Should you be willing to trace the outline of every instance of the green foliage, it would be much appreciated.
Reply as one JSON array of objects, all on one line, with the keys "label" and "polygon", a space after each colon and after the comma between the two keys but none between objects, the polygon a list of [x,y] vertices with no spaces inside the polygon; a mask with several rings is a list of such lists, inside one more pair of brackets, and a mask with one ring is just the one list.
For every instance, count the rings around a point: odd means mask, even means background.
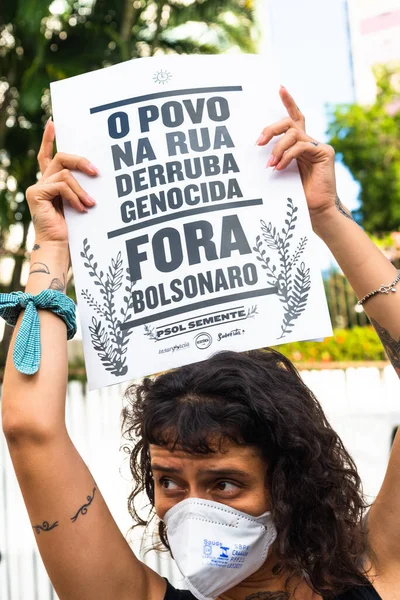
[{"label": "green foliage", "polygon": [[327,338],[322,342],[308,341],[310,342],[295,342],[283,345],[277,346],[276,349],[294,362],[316,362],[329,363],[335,361],[345,362],[350,361],[370,361],[387,360],[383,347],[373,327],[369,326],[359,327],[358,326],[351,329],[335,329],[333,337]]},{"label": "green foliage", "polygon": [[[160,52],[175,53],[219,53],[235,46],[245,52],[255,52],[253,4],[248,0],[194,0],[190,5],[180,0],[65,0],[62,14],[51,14],[52,0],[14,0],[3,4],[0,15],[0,246],[4,246],[7,229],[16,221],[29,225],[30,217],[24,198],[25,189],[35,181],[37,170],[36,158],[44,125],[51,112],[49,89],[50,82],[121,62],[128,59],[154,55]],[[186,24],[195,21],[202,27],[194,38]]]},{"label": "green foliage", "polygon": [[330,138],[329,142],[342,157],[344,163],[361,185],[360,199],[362,206],[358,217],[368,232],[379,232],[398,231],[400,224],[400,138],[399,134],[400,120],[400,66],[393,68],[381,66],[375,68],[377,88],[376,102],[372,106],[350,105],[341,105],[335,108],[328,132]]},{"label": "green foliage", "polygon": [[[66,0],[54,4],[52,0],[8,0],[0,6],[0,258],[11,254],[6,245],[10,225],[17,222],[23,226],[22,242],[19,248],[13,248],[14,271],[10,285],[0,282],[1,292],[20,289],[20,280],[30,219],[30,215],[25,198],[25,190],[36,181],[38,168],[36,158],[40,145],[44,125],[51,113],[49,86],[50,82],[115,64],[126,60],[163,53],[220,53],[234,47],[245,52],[255,52],[253,0],[194,0],[189,4],[183,0]],[[8,333],[0,343],[0,365],[4,360],[9,339]],[[196,29],[185,26],[190,22],[196,22]],[[53,14],[56,6],[61,7],[61,14]]]}]

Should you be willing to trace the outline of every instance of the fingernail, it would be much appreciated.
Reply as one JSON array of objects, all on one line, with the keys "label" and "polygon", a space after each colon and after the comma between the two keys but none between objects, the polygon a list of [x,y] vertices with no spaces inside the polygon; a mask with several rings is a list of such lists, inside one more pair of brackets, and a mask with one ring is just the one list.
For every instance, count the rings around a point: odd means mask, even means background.
[{"label": "fingernail", "polygon": [[276,171],[274,170],[278,170],[278,172],[281,168],[281,162],[279,162],[274,168],[273,170]]},{"label": "fingernail", "polygon": [[88,169],[94,174],[98,174],[99,172],[97,168],[91,163],[88,164]]},{"label": "fingernail", "polygon": [[48,126],[51,121],[52,123],[52,119],[51,115],[47,121],[46,120],[45,128],[47,128],[47,126]]},{"label": "fingernail", "polygon": [[260,135],[257,140],[256,142],[256,146],[257,145],[261,144],[264,140],[265,138],[264,134],[260,134]]},{"label": "fingernail", "polygon": [[274,165],[276,161],[276,158],[272,153],[268,161],[266,166],[267,168],[272,166]]},{"label": "fingernail", "polygon": [[284,87],[281,83],[280,89],[286,90],[285,85]]},{"label": "fingernail", "polygon": [[92,206],[96,204],[96,201],[91,196],[87,195],[86,194],[86,199],[88,203],[92,205]]}]

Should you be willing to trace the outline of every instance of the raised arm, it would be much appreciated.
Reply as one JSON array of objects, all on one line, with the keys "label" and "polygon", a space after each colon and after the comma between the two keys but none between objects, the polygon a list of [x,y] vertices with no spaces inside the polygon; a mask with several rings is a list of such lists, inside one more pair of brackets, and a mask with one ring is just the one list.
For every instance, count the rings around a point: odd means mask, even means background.
[{"label": "raised arm", "polygon": [[[387,286],[396,279],[398,272],[371,241],[365,233],[351,218],[346,210],[337,199],[336,206],[313,218],[313,228],[331,250],[359,298],[361,298],[383,285]],[[391,597],[390,591],[400,584],[400,434],[396,435],[384,481],[376,500],[369,511],[368,520],[369,539],[377,558],[376,570],[382,574],[382,579],[387,587],[379,588],[380,592],[387,591]],[[398,375],[400,376],[400,281],[397,285],[397,292],[378,293],[370,297],[363,306],[378,334],[389,358]],[[376,403],[380,402],[381,398],[376,398]],[[370,451],[375,451],[371,446]]]},{"label": "raised arm", "polygon": [[[288,112],[288,118],[265,128],[258,141],[259,145],[265,145],[277,135],[284,134],[275,146],[268,165],[280,171],[285,169],[293,159],[297,159],[314,231],[329,247],[360,300],[383,285],[387,286],[396,280],[398,272],[352,218],[350,213],[341,202],[337,193],[334,168],[334,151],[332,147],[319,143],[306,134],[304,117],[286,89],[282,87],[280,91],[281,98]],[[400,583],[400,436],[398,433],[394,443],[384,483],[375,502],[370,511],[368,519],[370,543],[377,557],[378,571],[385,577],[388,584]],[[370,297],[363,306],[378,334],[389,358],[398,375],[400,376],[400,281],[396,285],[397,292],[377,293]]]},{"label": "raised arm", "polygon": [[[91,474],[69,438],[65,423],[65,404],[68,368],[66,326],[60,318],[49,311],[39,310],[42,357],[39,370],[34,376],[22,375],[14,366],[12,355],[15,339],[21,320],[20,316],[11,344],[5,372],[2,402],[4,431],[15,470],[42,558],[60,600],[145,600],[162,600],[165,590],[165,581],[136,558],[114,521]],[[69,259],[67,230],[59,194],[77,210],[83,213],[94,204],[70,173],[70,169],[78,169],[90,176],[96,176],[96,171],[85,158],[57,154],[52,161],[54,127],[51,121],[46,128],[39,160],[43,176],[39,183],[28,189],[27,196],[36,233],[26,291],[35,294],[49,287],[65,293]]]},{"label": "raised arm", "polygon": [[[360,300],[382,286],[388,286],[398,277],[398,271],[375,245],[361,228],[355,223],[350,214],[337,197],[335,205],[320,214],[316,214],[312,220],[314,230],[329,247]],[[397,292],[376,293],[366,300],[363,304],[364,309],[380,338],[389,359],[400,378],[400,280],[393,288]]]}]

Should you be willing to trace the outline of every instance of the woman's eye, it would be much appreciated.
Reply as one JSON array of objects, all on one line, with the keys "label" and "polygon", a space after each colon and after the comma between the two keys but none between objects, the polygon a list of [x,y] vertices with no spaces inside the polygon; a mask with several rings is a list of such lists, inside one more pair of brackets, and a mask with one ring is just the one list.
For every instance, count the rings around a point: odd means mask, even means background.
[{"label": "woman's eye", "polygon": [[179,489],[179,487],[175,482],[170,479],[165,478],[161,478],[159,481],[160,484],[163,489],[168,490],[174,490]]},{"label": "woman's eye", "polygon": [[232,492],[230,493],[237,491],[239,488],[239,486],[231,482],[227,481],[222,481],[217,484],[217,487],[218,491],[227,492]]}]

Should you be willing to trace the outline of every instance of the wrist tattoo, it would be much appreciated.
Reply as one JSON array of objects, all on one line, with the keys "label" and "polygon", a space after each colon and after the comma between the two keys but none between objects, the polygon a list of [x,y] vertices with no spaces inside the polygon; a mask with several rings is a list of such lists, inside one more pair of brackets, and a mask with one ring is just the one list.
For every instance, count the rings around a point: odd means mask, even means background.
[{"label": "wrist tattoo", "polygon": [[88,508],[91,504],[94,498],[96,487],[93,488],[92,496],[88,495],[87,498],[87,503],[86,503],[80,507],[76,514],[71,519],[72,522],[75,522],[80,514],[84,515],[88,513]]},{"label": "wrist tattoo", "polygon": [[400,337],[398,341],[397,341],[391,336],[387,330],[383,327],[374,319],[370,317],[370,320],[374,327],[380,339],[388,357],[391,363],[395,368],[400,369]]},{"label": "wrist tattoo", "polygon": [[40,249],[40,245],[38,244],[34,244],[33,249],[31,250],[35,251],[39,249]]},{"label": "wrist tattoo", "polygon": [[336,207],[340,213],[349,219],[354,221],[354,220],[351,214],[345,209],[338,196],[336,196],[336,198],[335,203]]},{"label": "wrist tattoo", "polygon": [[32,527],[35,531],[38,536],[42,530],[43,532],[49,531],[53,529],[59,525],[59,521],[55,521],[51,526],[48,521],[44,521],[41,525],[33,525]]},{"label": "wrist tattoo", "polygon": [[37,273],[41,273],[50,274],[50,271],[47,265],[43,263],[39,262],[36,262],[31,265],[30,274]]},{"label": "wrist tattoo", "polygon": [[319,145],[319,142],[317,142],[311,141],[310,143],[316,147]]},{"label": "wrist tattoo", "polygon": [[57,278],[53,278],[48,289],[51,289],[63,292],[65,291],[65,273],[63,273],[63,282],[59,281],[61,280]]}]

